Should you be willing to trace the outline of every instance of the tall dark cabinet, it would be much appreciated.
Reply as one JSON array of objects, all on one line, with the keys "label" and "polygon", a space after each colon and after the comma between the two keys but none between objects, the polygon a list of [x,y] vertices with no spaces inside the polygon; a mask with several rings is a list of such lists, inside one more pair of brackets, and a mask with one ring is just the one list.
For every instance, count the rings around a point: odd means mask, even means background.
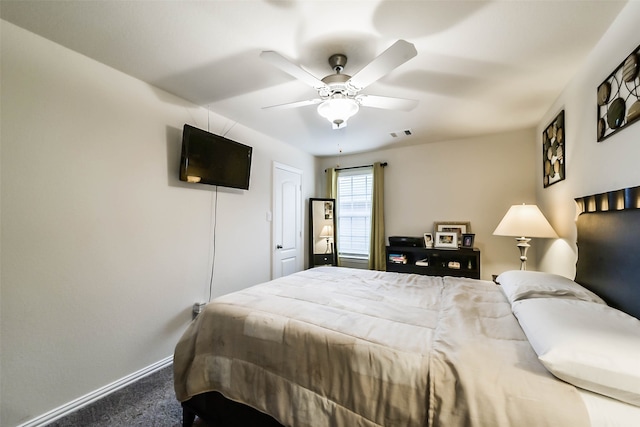
[{"label": "tall dark cabinet", "polygon": [[335,205],[335,199],[327,198],[309,198],[309,267],[324,265],[337,265],[336,242],[336,228]]}]

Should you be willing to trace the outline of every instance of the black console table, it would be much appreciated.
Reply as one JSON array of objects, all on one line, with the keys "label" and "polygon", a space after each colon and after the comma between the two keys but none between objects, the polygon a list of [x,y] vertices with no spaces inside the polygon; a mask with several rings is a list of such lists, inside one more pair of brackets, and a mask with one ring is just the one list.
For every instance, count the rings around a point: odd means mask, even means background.
[{"label": "black console table", "polygon": [[466,277],[476,279],[480,279],[480,250],[476,249],[441,249],[416,247],[386,246],[386,270],[391,272],[410,273],[437,276],[445,276]]}]

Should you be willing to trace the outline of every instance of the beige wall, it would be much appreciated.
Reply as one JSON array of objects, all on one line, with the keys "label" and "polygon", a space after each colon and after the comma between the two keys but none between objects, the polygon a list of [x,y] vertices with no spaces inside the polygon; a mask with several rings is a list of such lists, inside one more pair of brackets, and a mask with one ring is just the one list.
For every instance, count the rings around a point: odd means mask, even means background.
[{"label": "beige wall", "polygon": [[[640,2],[632,1],[625,7],[590,55],[588,59],[557,100],[551,107],[539,125],[536,134],[538,147],[542,145],[541,132],[561,110],[565,109],[566,161],[566,179],[545,189],[537,184],[537,197],[539,204],[562,239],[544,242],[544,250],[539,252],[539,264],[541,269],[574,278],[575,274],[575,262],[577,258],[575,219],[576,215],[574,198],[602,192],[640,185],[640,123],[633,124],[600,143],[596,142],[596,123],[597,115],[596,94],[597,88],[610,74],[640,43],[638,24],[640,20]],[[542,182],[542,167],[536,167],[537,183]]]},{"label": "beige wall", "polygon": [[[219,189],[216,211],[213,186],[190,187],[177,179],[182,125],[186,123],[207,129],[207,111],[2,21],[1,224],[1,413],[0,426],[12,427],[76,399],[172,355],[175,344],[191,318],[192,304],[208,298],[213,218],[217,221],[214,296],[270,279],[271,225],[266,216],[271,209],[271,180],[273,160],[303,170],[303,198],[308,198],[315,192],[316,160],[311,156],[236,124],[226,136],[255,147],[249,191]],[[234,123],[212,113],[210,129],[217,134],[228,131]]]},{"label": "beige wall", "polygon": [[[385,170],[385,218],[386,236],[421,236],[425,232],[432,231],[434,221],[469,221],[475,235],[475,246],[481,250],[481,268],[482,278],[490,280],[492,274],[498,274],[507,269],[519,268],[519,253],[512,238],[493,236],[493,231],[511,205],[521,203],[535,203],[535,185],[534,181],[536,164],[535,133],[532,129],[453,141],[387,149],[369,153],[321,159],[321,168],[334,167],[338,164],[342,167],[370,164],[377,161],[385,161],[389,163]],[[535,268],[535,244],[530,251],[531,268]]]}]

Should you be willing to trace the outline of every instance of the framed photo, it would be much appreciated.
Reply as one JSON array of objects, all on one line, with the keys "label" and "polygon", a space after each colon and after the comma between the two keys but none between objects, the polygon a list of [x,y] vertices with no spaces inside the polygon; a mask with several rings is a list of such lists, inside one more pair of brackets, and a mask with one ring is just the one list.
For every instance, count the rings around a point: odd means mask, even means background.
[{"label": "framed photo", "polygon": [[424,233],[424,244],[425,248],[432,248],[433,246],[433,238],[432,233]]},{"label": "framed photo", "polygon": [[445,221],[441,222],[434,222],[434,232],[457,232],[457,241],[460,242],[462,241],[462,235],[466,233],[470,233],[471,229],[470,222],[450,221]]},{"label": "framed photo", "polygon": [[458,234],[454,231],[452,232],[436,232],[435,243],[435,248],[453,248],[458,249]]},{"label": "framed photo", "polygon": [[324,218],[327,219],[333,219],[333,209],[334,211],[333,201],[325,201],[324,204]]},{"label": "framed photo", "polygon": [[474,242],[475,234],[469,233],[464,233],[462,236],[462,240],[461,247],[463,248],[467,248],[472,249],[474,245]]}]

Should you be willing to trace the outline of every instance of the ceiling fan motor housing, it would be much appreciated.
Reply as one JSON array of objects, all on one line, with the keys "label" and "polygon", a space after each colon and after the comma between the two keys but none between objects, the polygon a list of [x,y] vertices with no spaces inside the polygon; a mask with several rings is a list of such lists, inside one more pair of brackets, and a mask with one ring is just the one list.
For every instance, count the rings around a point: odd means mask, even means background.
[{"label": "ceiling fan motor housing", "polygon": [[356,95],[358,91],[354,91],[347,83],[351,78],[351,76],[346,74],[341,74],[347,62],[347,57],[343,54],[335,54],[330,56],[328,61],[331,67],[336,73],[324,77],[321,81],[329,87],[319,91],[319,95],[324,98],[330,97],[336,94],[343,94],[352,97]]},{"label": "ceiling fan motor housing", "polygon": [[321,81],[326,84],[328,90],[324,91],[323,92],[319,91],[320,96],[327,97],[339,93],[346,95],[353,96],[357,93],[350,89],[347,83],[351,76],[344,74],[334,74],[326,76]]}]

